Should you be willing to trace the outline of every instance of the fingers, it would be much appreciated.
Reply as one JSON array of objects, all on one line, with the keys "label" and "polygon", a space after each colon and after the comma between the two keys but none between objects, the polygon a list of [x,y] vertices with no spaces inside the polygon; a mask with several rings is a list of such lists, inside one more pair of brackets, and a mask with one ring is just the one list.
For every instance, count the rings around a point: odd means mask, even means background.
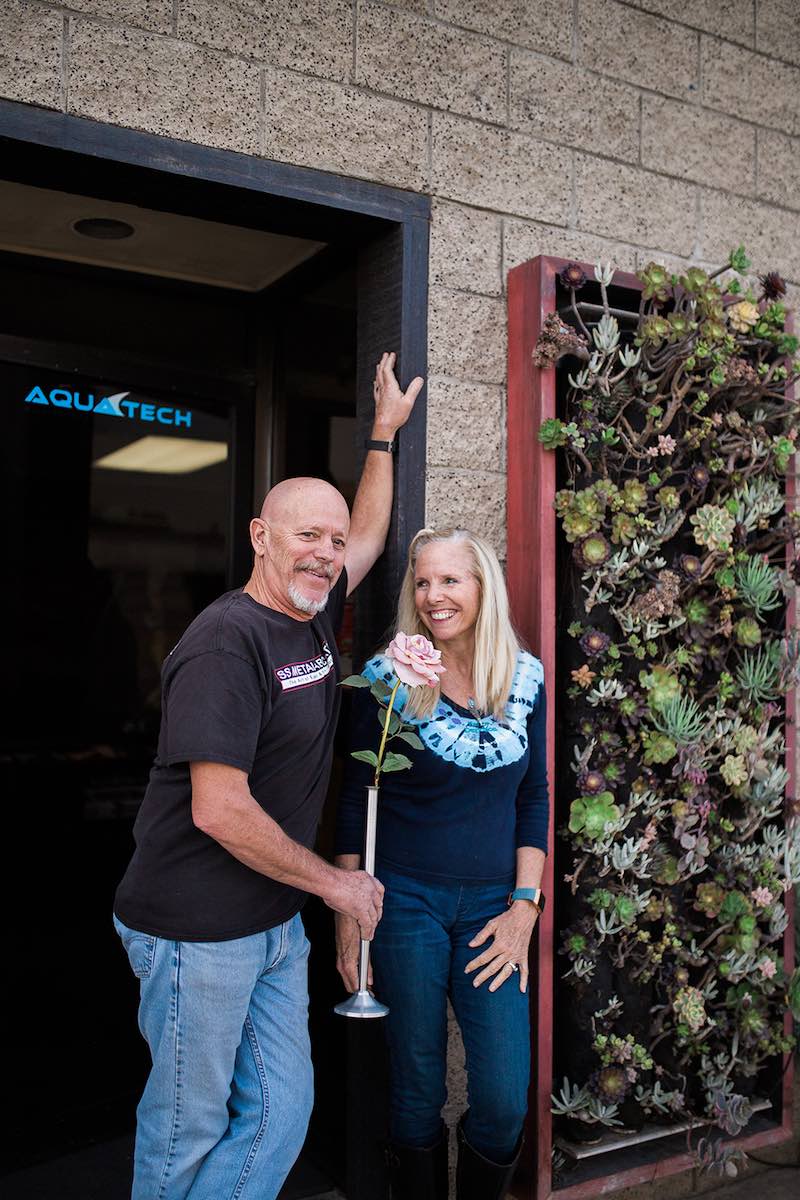
[{"label": "fingers", "polygon": [[411,382],[406,390],[405,395],[406,400],[412,405],[415,401],[424,384],[424,379],[421,377],[415,377]]},{"label": "fingers", "polygon": [[495,927],[495,922],[493,918],[472,938],[468,944],[471,947],[476,947],[482,944],[494,933]]}]

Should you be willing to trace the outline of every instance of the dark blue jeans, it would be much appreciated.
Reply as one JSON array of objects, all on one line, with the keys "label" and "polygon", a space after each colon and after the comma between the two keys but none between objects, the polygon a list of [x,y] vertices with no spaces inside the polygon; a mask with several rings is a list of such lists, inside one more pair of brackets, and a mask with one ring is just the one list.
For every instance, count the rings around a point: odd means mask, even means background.
[{"label": "dark blue jeans", "polygon": [[467,944],[488,920],[506,909],[509,884],[461,885],[455,882],[433,883],[396,872],[380,864],[375,873],[385,886],[383,915],[372,945],[375,995],[390,1007],[387,1025],[391,1074],[390,1097],[390,1133],[395,1144],[423,1147],[435,1144],[441,1130],[441,1111],[446,1099],[447,998],[452,1004],[465,1046],[469,1109],[464,1122],[465,1137],[478,1152],[499,1163],[513,1156],[526,1113],[530,1065],[529,995],[520,991],[518,974],[490,994],[487,982],[475,989],[465,964],[488,947],[470,948]]}]

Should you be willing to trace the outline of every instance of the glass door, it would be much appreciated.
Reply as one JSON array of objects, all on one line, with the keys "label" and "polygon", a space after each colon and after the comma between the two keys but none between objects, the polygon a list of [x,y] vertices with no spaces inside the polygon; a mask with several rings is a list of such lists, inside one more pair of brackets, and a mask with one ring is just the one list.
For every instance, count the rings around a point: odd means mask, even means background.
[{"label": "glass door", "polygon": [[136,386],[130,379],[93,378],[15,363],[0,363],[0,391],[5,428],[6,571],[3,663],[7,704],[0,761],[6,805],[4,878],[17,880],[10,891],[12,955],[4,1063],[15,1097],[11,1143],[18,1163],[30,1161],[44,1127],[49,1156],[128,1126],[146,1067],[146,1050],[135,1029],[136,988],[111,926],[112,895],[132,850],[131,830],[158,740],[160,663],[197,611],[228,588],[244,581],[231,578],[233,509],[253,494],[250,472],[233,470],[236,441],[247,437],[240,404]]}]

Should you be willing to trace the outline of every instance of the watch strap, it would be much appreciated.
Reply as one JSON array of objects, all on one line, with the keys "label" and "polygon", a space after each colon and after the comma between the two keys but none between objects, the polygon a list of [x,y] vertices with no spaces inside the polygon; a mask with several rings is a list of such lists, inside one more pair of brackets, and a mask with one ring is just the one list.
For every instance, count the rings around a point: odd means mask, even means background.
[{"label": "watch strap", "polygon": [[531,902],[541,915],[545,906],[545,898],[541,888],[527,888],[523,887],[514,889],[509,895],[508,900],[509,905],[518,900],[526,900]]},{"label": "watch strap", "polygon": [[383,440],[367,439],[365,442],[365,448],[368,450],[375,450],[384,451],[392,454],[396,448],[396,440],[394,439],[387,441]]}]

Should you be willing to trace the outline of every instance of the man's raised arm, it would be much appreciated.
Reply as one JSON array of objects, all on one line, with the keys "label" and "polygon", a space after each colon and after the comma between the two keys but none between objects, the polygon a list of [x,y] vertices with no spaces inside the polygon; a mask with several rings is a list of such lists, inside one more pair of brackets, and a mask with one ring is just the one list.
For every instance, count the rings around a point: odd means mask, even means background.
[{"label": "man's raised arm", "polygon": [[[366,575],[384,549],[390,522],[393,494],[393,455],[382,450],[368,450],[351,516],[350,530],[345,553],[345,562],[348,578],[348,593],[352,592]],[[424,382],[421,377],[414,378],[404,393],[400,388],[394,372],[396,353],[384,353],[376,369],[374,385],[375,411],[371,440],[392,442],[397,432],[407,421]]]}]

